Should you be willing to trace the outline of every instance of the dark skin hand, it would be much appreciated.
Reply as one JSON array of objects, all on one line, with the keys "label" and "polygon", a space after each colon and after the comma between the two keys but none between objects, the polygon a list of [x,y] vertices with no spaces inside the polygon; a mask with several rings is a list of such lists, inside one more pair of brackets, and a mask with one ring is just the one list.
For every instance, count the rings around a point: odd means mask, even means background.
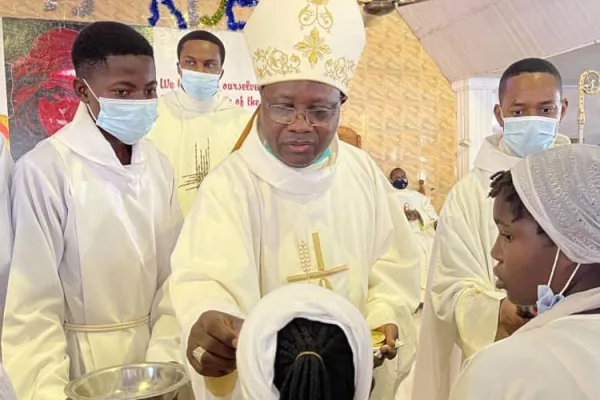
[{"label": "dark skin hand", "polygon": [[375,368],[379,367],[383,364],[385,360],[393,360],[397,355],[396,342],[399,335],[397,326],[394,324],[387,324],[380,327],[375,330],[385,334],[386,338],[385,343],[380,349],[381,357],[374,357],[374,366]]},{"label": "dark skin hand", "polygon": [[410,209],[408,205],[409,204],[405,204],[404,209],[405,214],[408,220],[410,221],[414,221],[420,219],[420,216],[418,211]]},{"label": "dark skin hand", "polygon": [[500,306],[499,318],[497,331],[495,340],[497,341],[505,338],[511,335],[530,320],[530,318],[523,318],[517,307],[517,306],[505,298],[501,301]]},{"label": "dark skin hand", "polygon": [[409,221],[415,221],[420,219],[420,216],[418,211],[414,210],[406,210],[405,213],[406,216]]},{"label": "dark skin hand", "polygon": [[[225,376],[233,372],[236,368],[236,356],[237,342],[243,322],[243,320],[228,314],[216,311],[208,311],[203,313],[194,325],[191,330],[188,340],[186,355],[188,360],[193,367],[200,375],[208,377],[220,377]],[[193,352],[198,347],[204,349],[200,362],[193,356]]]}]

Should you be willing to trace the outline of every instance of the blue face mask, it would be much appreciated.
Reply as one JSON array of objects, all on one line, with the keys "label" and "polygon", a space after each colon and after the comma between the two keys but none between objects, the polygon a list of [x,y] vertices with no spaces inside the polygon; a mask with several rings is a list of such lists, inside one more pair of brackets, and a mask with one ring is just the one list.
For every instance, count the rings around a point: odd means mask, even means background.
[{"label": "blue face mask", "polygon": [[392,183],[392,184],[395,188],[400,189],[402,190],[407,188],[408,184],[409,183],[407,178],[401,178],[403,179],[395,180]]},{"label": "blue face mask", "polygon": [[550,286],[553,278],[560,254],[560,248],[557,252],[555,259],[547,285],[538,285],[537,294],[538,299],[536,303],[538,314],[540,314],[549,310],[559,303],[564,300],[564,292],[569,286],[571,282],[578,270],[581,264],[578,264],[577,266],[563,288],[558,294],[554,294]]},{"label": "blue face mask", "polygon": [[519,157],[525,157],[531,154],[550,148],[553,144],[556,137],[559,120],[555,118],[534,116],[530,117],[518,117],[504,118],[503,137],[505,143],[514,154]]},{"label": "blue face mask", "polygon": [[128,145],[132,145],[136,143],[149,133],[154,123],[158,117],[158,99],[138,100],[99,98],[93,93],[92,88],[88,87],[99,103],[100,107],[99,115],[95,118],[88,104],[87,106],[98,127],[102,129],[123,143]]},{"label": "blue face mask", "polygon": [[217,92],[220,75],[211,74],[182,69],[181,68],[182,77],[181,84],[186,93],[196,100],[205,100],[214,96]]}]

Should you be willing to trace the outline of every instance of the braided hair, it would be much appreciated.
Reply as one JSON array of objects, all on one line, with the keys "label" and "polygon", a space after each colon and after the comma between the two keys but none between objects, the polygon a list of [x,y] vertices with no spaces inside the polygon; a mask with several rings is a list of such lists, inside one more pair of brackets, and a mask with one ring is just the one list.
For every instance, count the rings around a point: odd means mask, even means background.
[{"label": "braided hair", "polygon": [[355,369],[353,359],[353,352],[343,331],[338,326],[309,320],[301,318],[296,318],[278,332],[275,362],[275,369],[274,384],[279,391],[281,400],[334,400],[353,400],[355,392]]}]

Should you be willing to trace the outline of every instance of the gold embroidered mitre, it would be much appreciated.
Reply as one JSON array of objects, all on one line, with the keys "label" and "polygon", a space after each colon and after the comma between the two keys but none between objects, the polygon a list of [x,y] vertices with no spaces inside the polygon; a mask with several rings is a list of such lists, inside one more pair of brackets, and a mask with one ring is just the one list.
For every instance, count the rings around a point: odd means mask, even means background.
[{"label": "gold embroidered mitre", "polygon": [[347,94],[349,83],[356,67],[365,44],[365,30],[358,3],[354,0],[260,0],[244,28],[244,33],[259,86],[286,81],[307,80],[324,83],[335,87]]}]

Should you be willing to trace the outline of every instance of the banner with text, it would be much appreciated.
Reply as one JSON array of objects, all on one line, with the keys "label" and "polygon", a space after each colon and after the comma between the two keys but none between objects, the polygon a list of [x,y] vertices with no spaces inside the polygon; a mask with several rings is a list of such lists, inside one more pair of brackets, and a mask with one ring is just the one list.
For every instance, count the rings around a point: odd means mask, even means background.
[{"label": "banner with text", "polygon": [[[258,88],[243,34],[239,32],[225,31],[212,31],[224,44],[226,52],[223,76],[219,84],[223,94],[242,107],[254,109],[258,106],[259,102]],[[153,28],[153,44],[155,51],[156,70],[159,83],[159,96],[179,87],[180,81],[177,71],[177,46],[179,39],[189,32],[167,28]]]}]

